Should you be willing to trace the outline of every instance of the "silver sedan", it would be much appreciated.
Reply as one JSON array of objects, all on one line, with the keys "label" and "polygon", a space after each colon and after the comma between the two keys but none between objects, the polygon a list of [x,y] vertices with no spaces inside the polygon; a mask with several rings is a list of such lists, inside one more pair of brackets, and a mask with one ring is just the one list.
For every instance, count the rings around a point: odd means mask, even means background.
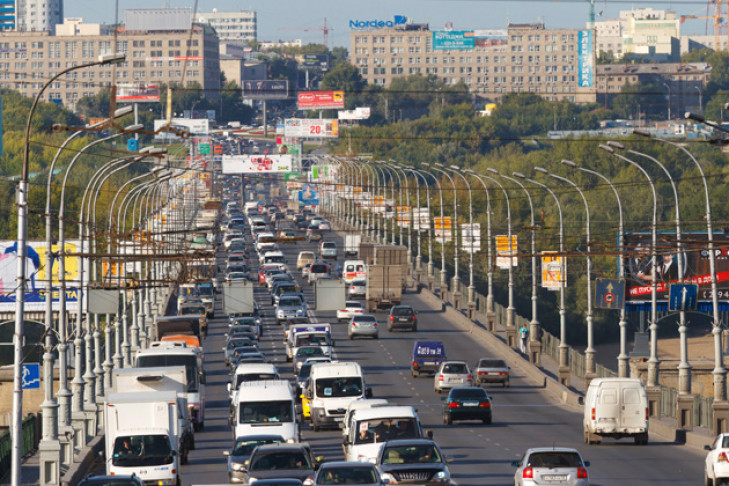
[{"label": "silver sedan", "polygon": [[377,319],[374,315],[362,314],[353,316],[348,326],[348,330],[347,330],[349,339],[353,339],[360,336],[368,336],[377,339],[378,337],[378,323]]}]

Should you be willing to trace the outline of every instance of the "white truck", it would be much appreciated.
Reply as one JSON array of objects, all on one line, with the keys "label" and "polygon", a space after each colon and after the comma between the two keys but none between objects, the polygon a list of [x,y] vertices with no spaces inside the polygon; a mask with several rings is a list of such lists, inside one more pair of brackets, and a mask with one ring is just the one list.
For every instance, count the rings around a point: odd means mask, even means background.
[{"label": "white truck", "polygon": [[344,249],[344,253],[345,257],[356,257],[359,255],[359,251],[361,240],[361,234],[351,233],[345,234]]},{"label": "white truck", "polygon": [[181,484],[179,472],[181,463],[184,458],[179,455],[179,410],[177,396],[174,391],[155,391],[151,392],[108,393],[104,408],[106,474],[118,476],[135,474],[146,484],[169,486]]},{"label": "white truck", "polygon": [[184,366],[186,371],[187,389],[187,401],[195,431],[202,430],[204,426],[205,392],[205,375],[200,365],[198,354],[193,348],[178,346],[171,347],[158,347],[137,351],[135,366],[142,368],[151,368],[177,366]]},{"label": "white truck", "polygon": [[295,355],[297,348],[301,346],[316,345],[320,346],[327,356],[331,356],[331,352],[333,344],[331,337],[331,324],[312,324],[292,325],[289,329],[288,336],[286,340],[286,358],[287,362],[291,361]]},{"label": "white truck", "polygon": [[146,368],[124,368],[112,370],[113,393],[164,391],[172,391],[176,393],[178,399],[180,440],[178,451],[182,463],[186,463],[189,452],[195,448],[193,429],[187,401],[187,380],[185,368],[181,366],[172,367]]},{"label": "white truck", "polygon": [[583,428],[584,440],[586,444],[600,443],[602,437],[608,437],[618,439],[625,437],[633,437],[635,444],[646,445],[649,439],[648,433],[649,427],[649,407],[645,387],[639,378],[597,378],[592,380],[585,395],[584,405]]}]

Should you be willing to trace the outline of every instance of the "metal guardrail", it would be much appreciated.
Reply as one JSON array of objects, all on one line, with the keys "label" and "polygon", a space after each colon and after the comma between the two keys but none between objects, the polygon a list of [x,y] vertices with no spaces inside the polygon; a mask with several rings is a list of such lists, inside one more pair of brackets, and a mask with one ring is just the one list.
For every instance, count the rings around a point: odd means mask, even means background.
[{"label": "metal guardrail", "polygon": [[[33,452],[37,449],[39,441],[38,427],[40,426],[40,418],[34,414],[29,414],[22,422],[22,431],[21,454],[25,456]],[[6,429],[0,436],[0,481],[9,474],[11,467],[11,449],[12,447],[10,429]]]}]

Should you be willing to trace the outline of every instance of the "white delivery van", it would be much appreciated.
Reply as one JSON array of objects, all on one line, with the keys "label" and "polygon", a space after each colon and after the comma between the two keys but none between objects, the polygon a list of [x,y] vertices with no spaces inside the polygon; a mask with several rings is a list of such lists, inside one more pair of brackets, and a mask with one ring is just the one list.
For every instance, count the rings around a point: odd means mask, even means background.
[{"label": "white delivery van", "polygon": [[105,445],[106,475],[124,475],[135,475],[146,484],[169,486],[181,484],[179,474],[181,459],[178,448],[179,440],[179,411],[176,393],[172,391],[156,391],[136,393],[109,393],[104,407]]},{"label": "white delivery van", "polygon": [[309,400],[312,426],[313,430],[317,431],[323,427],[338,427],[339,422],[342,422],[349,403],[360,398],[371,398],[371,389],[366,389],[364,376],[360,366],[357,362],[331,362],[329,363],[317,363],[312,366],[309,379],[310,385],[307,391],[307,399]]},{"label": "white delivery van", "polygon": [[234,434],[234,438],[247,435],[279,435],[285,440],[300,441],[300,434],[296,418],[294,393],[288,380],[264,380],[260,381],[242,382],[239,387],[234,416],[232,422]]},{"label": "white delivery van", "polygon": [[235,404],[237,400],[237,392],[241,383],[250,381],[277,380],[280,378],[277,368],[273,363],[239,363],[234,370],[231,382],[227,384],[231,404]]},{"label": "white delivery van", "polygon": [[384,443],[390,440],[424,438],[417,413],[412,406],[384,406],[358,410],[354,412],[348,435],[344,439],[345,460],[375,463]]},{"label": "white delivery van", "polygon": [[355,411],[357,410],[390,405],[386,399],[370,399],[364,398],[350,402],[344,417],[343,421],[339,424],[344,438],[348,437],[348,432],[351,425],[352,418]]},{"label": "white delivery van", "polygon": [[362,280],[366,279],[367,273],[367,266],[363,260],[345,260],[344,263],[342,275],[345,282],[349,283],[355,280]]},{"label": "white delivery van", "polygon": [[648,419],[649,413],[646,392],[642,382],[636,378],[596,378],[591,381],[585,396],[583,429],[585,444],[599,443],[601,437],[609,437],[617,439],[625,437],[633,437],[636,444],[648,444]]}]

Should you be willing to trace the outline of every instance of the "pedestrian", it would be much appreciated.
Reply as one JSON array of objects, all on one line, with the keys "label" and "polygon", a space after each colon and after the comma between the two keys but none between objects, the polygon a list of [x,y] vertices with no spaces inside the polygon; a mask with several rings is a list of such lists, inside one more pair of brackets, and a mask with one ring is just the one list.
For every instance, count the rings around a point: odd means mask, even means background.
[{"label": "pedestrian", "polygon": [[526,351],[527,341],[529,333],[528,329],[525,324],[519,329],[520,341],[520,348],[522,353],[526,355]]}]

